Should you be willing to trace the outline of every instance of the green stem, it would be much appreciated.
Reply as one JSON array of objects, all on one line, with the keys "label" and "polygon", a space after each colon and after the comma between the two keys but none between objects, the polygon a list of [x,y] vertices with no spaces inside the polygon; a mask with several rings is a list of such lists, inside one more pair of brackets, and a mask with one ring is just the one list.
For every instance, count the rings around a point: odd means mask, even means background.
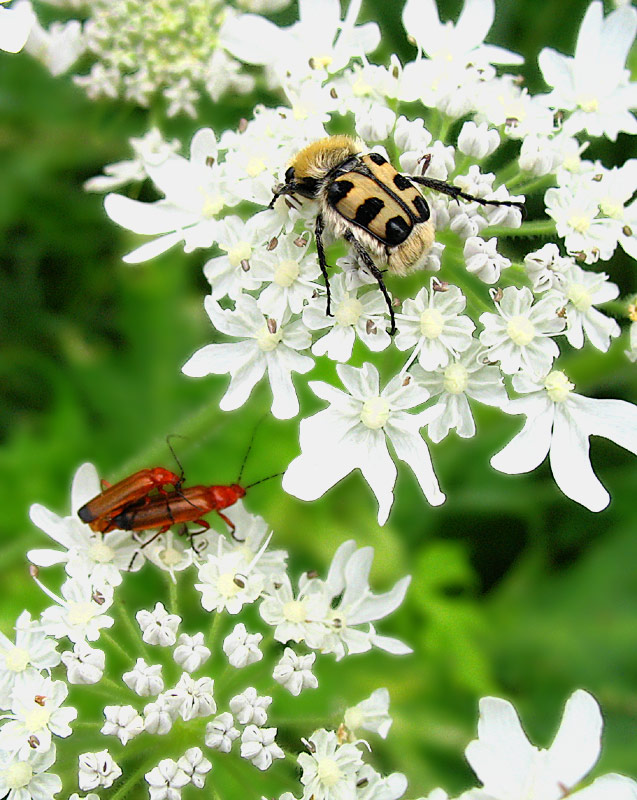
[{"label": "green stem", "polygon": [[101,632],[101,637],[129,663],[134,657],[121,646],[104,628]]},{"label": "green stem", "polygon": [[144,656],[148,663],[154,663],[154,656],[149,648],[142,638],[140,629],[134,624],[129,614],[129,610],[121,604],[117,604],[116,608],[119,620],[126,629],[134,644],[141,648]]},{"label": "green stem", "polygon": [[118,800],[121,798],[125,797],[128,792],[149,769],[154,764],[156,757],[151,760],[146,760],[115,792],[108,800]]},{"label": "green stem", "polygon": [[[545,175],[533,179],[519,186],[514,187],[516,194],[528,194],[544,185],[549,186],[555,183],[553,174]],[[510,190],[511,183],[506,187]]]},{"label": "green stem", "polygon": [[497,177],[499,182],[509,185],[511,181],[515,180],[520,173],[519,166],[516,158],[505,166],[497,170]]},{"label": "green stem", "polygon": [[173,575],[168,572],[164,572],[168,585],[169,603],[170,609],[170,613],[179,615],[179,606],[177,586],[177,578],[173,579]]},{"label": "green stem", "polygon": [[521,237],[539,235],[547,235],[555,234],[556,230],[555,220],[549,219],[547,220],[540,220],[527,222],[523,222],[521,226],[517,228],[511,228],[499,226],[488,227],[482,232],[481,236],[486,239],[494,236],[499,237]]},{"label": "green stem", "polygon": [[213,654],[216,652],[215,648],[217,640],[222,619],[221,613],[215,612],[214,618],[212,623],[208,637],[208,646]]}]

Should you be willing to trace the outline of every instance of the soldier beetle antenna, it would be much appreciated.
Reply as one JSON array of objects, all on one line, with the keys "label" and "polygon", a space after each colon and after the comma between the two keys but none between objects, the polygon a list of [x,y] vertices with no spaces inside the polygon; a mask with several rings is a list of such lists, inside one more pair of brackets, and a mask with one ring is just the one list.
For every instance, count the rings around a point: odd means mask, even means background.
[{"label": "soldier beetle antenna", "polygon": [[255,486],[259,484],[280,476],[282,476],[285,472],[278,472],[245,486],[244,489],[246,490]]},{"label": "soldier beetle antenna", "polygon": [[174,449],[171,443],[171,439],[175,438],[184,439],[189,438],[182,435],[176,434],[170,434],[166,436],[166,442],[167,446],[180,470],[180,479],[178,483],[175,487],[175,491],[179,491],[184,481],[185,477],[185,472],[183,466]]},{"label": "soldier beetle antenna", "polygon": [[259,420],[254,427],[248,447],[244,456],[236,483],[240,485],[245,466],[249,455],[253,446],[257,431],[264,420],[268,415],[264,414]]}]

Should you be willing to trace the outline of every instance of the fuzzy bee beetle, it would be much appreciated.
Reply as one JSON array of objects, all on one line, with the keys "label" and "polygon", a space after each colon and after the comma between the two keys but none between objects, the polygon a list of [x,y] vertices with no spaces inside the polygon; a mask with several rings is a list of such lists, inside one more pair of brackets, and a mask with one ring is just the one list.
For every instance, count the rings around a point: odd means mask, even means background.
[{"label": "fuzzy bee beetle", "polygon": [[274,188],[270,208],[281,195],[297,195],[318,201],[319,209],[315,224],[317,254],[327,293],[327,314],[331,316],[331,298],[323,238],[324,231],[344,239],[352,246],[359,260],[377,281],[387,303],[391,322],[390,335],[395,332],[394,310],[382,276],[381,268],[386,268],[392,273],[403,276],[421,267],[434,241],[435,232],[428,204],[415,184],[449,195],[455,199],[461,198],[484,205],[513,206],[524,212],[524,204],[514,201],[488,201],[463,192],[458,187],[427,177],[401,174],[378,152],[363,154],[364,143],[344,135],[333,135],[314,142],[297,153],[285,173],[285,183]]}]

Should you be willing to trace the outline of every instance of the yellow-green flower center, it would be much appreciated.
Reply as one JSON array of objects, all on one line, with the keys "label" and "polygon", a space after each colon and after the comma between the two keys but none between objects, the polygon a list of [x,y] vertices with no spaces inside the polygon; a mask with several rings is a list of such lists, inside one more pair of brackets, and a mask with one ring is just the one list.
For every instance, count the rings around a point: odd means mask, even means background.
[{"label": "yellow-green flower center", "polygon": [[246,171],[249,177],[256,177],[266,170],[266,165],[265,161],[261,158],[257,157],[251,157],[246,166]]},{"label": "yellow-green flower center", "polygon": [[545,378],[544,385],[546,390],[551,400],[555,402],[564,402],[575,387],[568,379],[564,371],[554,370]]},{"label": "yellow-green flower center", "polygon": [[259,348],[264,352],[270,352],[276,349],[282,339],[282,329],[278,328],[272,333],[266,324],[256,333],[256,338]]},{"label": "yellow-green flower center", "polygon": [[231,267],[235,268],[242,264],[243,261],[247,261],[252,255],[252,247],[247,241],[242,241],[230,247],[219,246],[223,249],[227,251]]},{"label": "yellow-green flower center", "polygon": [[172,547],[166,547],[159,552],[158,557],[167,567],[175,567],[183,561],[183,553]]},{"label": "yellow-green flower center", "polygon": [[233,573],[224,573],[219,576],[217,580],[217,589],[220,595],[227,598],[231,598],[240,592],[241,588],[235,580],[237,574]]},{"label": "yellow-green flower center", "polygon": [[363,311],[363,305],[360,300],[347,294],[343,300],[338,304],[335,310],[334,315],[337,323],[344,326],[351,326],[357,323]]},{"label": "yellow-green flower center", "polygon": [[443,316],[440,311],[432,308],[426,310],[421,314],[420,321],[420,326],[421,332],[426,338],[435,339],[439,337],[443,331],[445,322]]},{"label": "yellow-green flower center", "polygon": [[508,322],[506,330],[513,343],[519,346],[528,346],[535,336],[535,328],[532,322],[526,317],[522,315],[518,315],[511,318]]},{"label": "yellow-green flower center", "polygon": [[328,787],[334,786],[341,779],[342,775],[340,768],[334,759],[326,757],[319,760],[317,766],[317,777],[320,783]]},{"label": "yellow-green flower center", "polygon": [[577,100],[577,104],[584,112],[591,113],[596,112],[599,108],[599,100],[596,96],[592,95],[580,95]]},{"label": "yellow-green flower center", "polygon": [[359,708],[354,707],[346,709],[344,716],[344,722],[346,727],[351,730],[355,730],[361,727],[363,720],[363,715]]},{"label": "yellow-green flower center", "polygon": [[574,230],[579,233],[586,234],[590,227],[591,221],[590,217],[583,214],[573,214],[568,220],[568,225]]},{"label": "yellow-green flower center", "polygon": [[38,731],[46,727],[51,717],[51,713],[46,706],[38,706],[26,714],[24,718],[24,724],[28,731],[33,732]]},{"label": "yellow-green flower center", "polygon": [[68,621],[71,626],[81,626],[85,625],[92,620],[95,615],[95,606],[90,602],[69,603],[68,614]]},{"label": "yellow-green flower center", "polygon": [[284,617],[288,622],[295,623],[300,623],[304,621],[306,617],[306,608],[304,602],[297,600],[287,601],[283,606],[282,611]]},{"label": "yellow-green flower center", "polygon": [[599,208],[604,215],[615,219],[620,219],[623,215],[624,207],[622,203],[617,201],[610,197],[606,197],[599,202]]},{"label": "yellow-green flower center", "polygon": [[21,789],[27,786],[30,782],[33,776],[33,770],[29,763],[25,761],[19,761],[10,765],[3,775],[7,786],[13,790]]},{"label": "yellow-green flower center", "polygon": [[568,288],[567,297],[578,311],[586,311],[592,306],[592,298],[590,293],[586,287],[582,284],[572,283]]},{"label": "yellow-green flower center", "polygon": [[452,363],[445,369],[443,381],[444,388],[448,393],[455,394],[459,394],[465,391],[468,385],[469,374],[467,369],[461,363]]},{"label": "yellow-green flower center", "polygon": [[296,281],[300,274],[300,270],[298,262],[292,259],[288,259],[278,263],[274,272],[274,282],[278,285],[284,288],[288,288]]},{"label": "yellow-green flower center", "polygon": [[390,415],[390,406],[387,400],[382,397],[378,396],[369,398],[364,402],[361,412],[360,418],[364,425],[371,429],[380,429],[385,425]]},{"label": "yellow-green flower center", "polygon": [[211,196],[204,192],[204,197],[201,212],[202,216],[206,218],[214,218],[221,212],[225,205],[224,199],[221,195]]},{"label": "yellow-green flower center", "polygon": [[28,666],[30,658],[29,653],[26,649],[17,647],[12,647],[5,655],[6,668],[14,672],[21,672]]},{"label": "yellow-green flower center", "polygon": [[91,546],[89,550],[89,556],[95,563],[107,563],[112,561],[114,557],[114,550],[108,545],[101,540],[96,540]]}]

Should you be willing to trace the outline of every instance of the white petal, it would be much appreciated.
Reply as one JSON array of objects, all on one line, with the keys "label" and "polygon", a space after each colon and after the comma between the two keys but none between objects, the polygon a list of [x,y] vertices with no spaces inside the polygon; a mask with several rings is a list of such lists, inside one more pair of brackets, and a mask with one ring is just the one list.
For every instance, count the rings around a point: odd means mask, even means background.
[{"label": "white petal", "polygon": [[388,518],[390,510],[394,500],[393,489],[396,480],[397,470],[388,450],[384,434],[379,431],[361,431],[362,437],[358,443],[359,449],[358,463],[363,474],[379,502],[378,525],[384,525]]},{"label": "white petal", "polygon": [[398,418],[395,414],[386,427],[386,431],[396,451],[397,456],[408,464],[414,472],[423,492],[431,505],[441,505],[445,500],[445,496],[440,490],[436,476],[434,472],[428,448],[423,438],[401,424]]},{"label": "white petal", "polygon": [[480,700],[480,717],[478,725],[478,739],[471,742],[465,750],[465,756],[486,790],[496,797],[523,797],[527,777],[532,767],[535,749],[529,742],[522,728],[514,707],[509,702],[499,698],[487,697]]},{"label": "white petal", "polygon": [[68,560],[68,553],[63,551],[58,551],[47,549],[35,549],[27,552],[27,558],[31,563],[41,567],[46,567],[65,562]]},{"label": "white petal", "polygon": [[262,357],[258,357],[253,360],[248,361],[241,367],[232,374],[231,381],[225,394],[219,403],[220,410],[233,410],[242,406],[247,400],[257,382],[263,377],[266,367],[266,360]]},{"label": "white petal", "polygon": [[250,14],[245,14],[225,22],[220,33],[221,42],[226,49],[235,56],[246,63],[264,65],[272,63],[288,48],[288,39],[280,28],[273,23],[259,16]]},{"label": "white petal", "polygon": [[578,690],[569,699],[566,704],[561,724],[551,747],[548,751],[552,772],[567,789],[571,789],[585,777],[598,760],[601,747],[601,736],[603,723],[599,705],[590,694],[582,690]]},{"label": "white petal", "polygon": [[572,413],[577,420],[581,428],[586,431],[588,435],[595,435],[604,437],[629,450],[637,455],[637,406],[622,400],[589,398],[575,394],[572,398],[574,408]]},{"label": "white petal", "polygon": [[73,539],[68,522],[43,506],[39,504],[33,504],[29,510],[29,514],[31,521],[53,539],[57,542],[68,548],[73,544]]},{"label": "white petal", "polygon": [[[289,366],[284,355],[275,351],[266,355],[268,375],[273,396],[272,413],[277,419],[289,419],[295,416],[299,410],[299,403],[292,380]],[[310,361],[309,370],[314,363]]]},{"label": "white petal", "polygon": [[71,509],[72,515],[75,515],[80,508],[97,495],[101,493],[102,489],[97,471],[93,464],[87,462],[80,466],[74,476],[71,489]]},{"label": "white petal", "polygon": [[490,463],[497,470],[509,474],[518,474],[528,472],[536,468],[544,459],[549,451],[551,443],[551,431],[553,423],[554,412],[552,404],[548,404],[540,414],[528,418],[523,428],[500,452],[493,456]]},{"label": "white petal", "polygon": [[436,46],[441,24],[439,19],[437,6],[434,0],[407,0],[402,13],[403,25],[408,34],[414,37],[420,46],[428,53],[433,52]]},{"label": "white petal", "polygon": [[179,231],[165,235],[160,237],[137,248],[125,255],[122,260],[126,263],[131,264],[137,264],[152,259],[165,252],[176,244],[183,241],[183,234]]},{"label": "white petal", "polygon": [[154,235],[170,232],[191,224],[196,220],[192,213],[186,212],[163,200],[152,203],[141,202],[118,194],[111,193],[104,198],[104,207],[107,214],[113,221],[125,228],[139,234]]},{"label": "white petal", "polygon": [[637,783],[633,780],[627,777],[616,774],[608,774],[597,779],[589,786],[582,790],[576,792],[573,796],[577,800],[637,800]]},{"label": "white petal", "polygon": [[481,44],[492,26],[495,13],[494,0],[466,0],[456,26],[456,35],[461,39],[466,50],[471,49]]},{"label": "white petal", "polygon": [[191,377],[201,377],[211,374],[225,374],[232,371],[236,371],[243,364],[250,360],[255,350],[254,344],[251,340],[242,342],[211,344],[203,347],[194,353],[182,368],[183,373]]},{"label": "white petal", "polygon": [[550,451],[550,462],[553,475],[558,486],[565,495],[593,511],[600,511],[608,505],[610,497],[594,473],[590,462],[588,437],[560,407],[556,411]]}]

